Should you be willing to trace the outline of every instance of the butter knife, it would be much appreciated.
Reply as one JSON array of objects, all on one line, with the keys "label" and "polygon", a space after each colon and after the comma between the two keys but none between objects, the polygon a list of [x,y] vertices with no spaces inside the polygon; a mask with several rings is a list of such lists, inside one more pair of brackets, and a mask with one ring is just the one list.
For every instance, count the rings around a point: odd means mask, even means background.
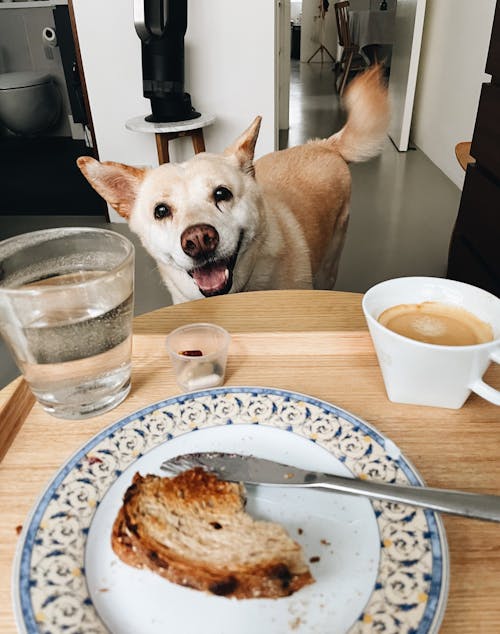
[{"label": "butter knife", "polygon": [[249,484],[288,487],[307,487],[335,491],[347,494],[357,495],[424,508],[445,513],[486,520],[500,522],[500,496],[488,495],[420,486],[403,486],[306,470],[269,460],[251,456],[219,452],[200,452],[180,455],[163,462],[160,468],[171,475],[196,467],[201,467],[213,473],[224,480]]}]

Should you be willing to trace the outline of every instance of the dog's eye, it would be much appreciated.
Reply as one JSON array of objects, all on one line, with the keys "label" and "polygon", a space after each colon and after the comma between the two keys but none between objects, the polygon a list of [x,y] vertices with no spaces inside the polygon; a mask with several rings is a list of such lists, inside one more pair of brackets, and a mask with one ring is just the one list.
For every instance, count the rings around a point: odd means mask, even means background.
[{"label": "dog's eye", "polygon": [[223,201],[227,201],[231,200],[233,196],[230,190],[227,188],[223,186],[219,186],[214,190],[213,194],[215,203],[217,203]]},{"label": "dog's eye", "polygon": [[155,206],[154,213],[154,215],[155,219],[160,220],[171,216],[171,211],[169,207],[165,204],[164,203],[160,203]]}]

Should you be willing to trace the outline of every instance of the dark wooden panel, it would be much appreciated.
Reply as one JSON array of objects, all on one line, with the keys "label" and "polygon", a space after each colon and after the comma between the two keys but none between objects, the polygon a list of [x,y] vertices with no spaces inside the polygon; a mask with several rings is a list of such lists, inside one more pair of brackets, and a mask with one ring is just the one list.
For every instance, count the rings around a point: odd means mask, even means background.
[{"label": "dark wooden panel", "polygon": [[473,284],[500,296],[500,88],[500,0],[497,0],[487,61],[485,71],[493,76],[490,84],[483,84],[470,153],[477,161],[475,165],[468,165],[457,219],[450,243],[447,276],[459,280]]},{"label": "dark wooden panel", "polygon": [[477,162],[491,174],[500,182],[500,127],[499,123],[500,117],[500,85],[483,84],[470,152]]},{"label": "dark wooden panel", "polygon": [[67,137],[41,137],[34,138],[15,136],[0,138],[0,179],[1,185],[0,208],[0,216],[21,214],[42,215],[92,215],[101,216],[104,222],[107,217],[107,207],[105,202],[89,184],[76,165],[76,160],[79,156],[92,155],[92,150],[86,146],[85,142]]},{"label": "dark wooden panel", "polygon": [[57,39],[62,62],[73,119],[77,123],[88,124],[83,97],[82,89],[76,61],[76,52],[73,40],[72,31],[68,7],[64,5],[58,5],[53,10],[54,20],[57,33]]},{"label": "dark wooden panel", "polygon": [[483,259],[471,246],[467,241],[466,237],[462,235],[455,235],[452,241],[452,245],[450,250],[447,275],[448,278],[468,283],[485,290],[500,298],[500,279],[492,273]]},{"label": "dark wooden panel", "polygon": [[469,165],[468,167],[456,223],[450,246],[448,269],[448,276],[481,286],[496,294],[500,294],[500,186],[485,175],[477,165]]},{"label": "dark wooden panel", "polygon": [[500,187],[485,175],[477,165],[468,165],[467,176],[462,194],[456,225],[459,232],[466,235],[471,245],[491,261],[491,267],[500,278]]},{"label": "dark wooden panel", "polygon": [[500,84],[500,2],[497,2],[493,24],[490,45],[485,70],[487,73],[492,75],[492,83]]}]

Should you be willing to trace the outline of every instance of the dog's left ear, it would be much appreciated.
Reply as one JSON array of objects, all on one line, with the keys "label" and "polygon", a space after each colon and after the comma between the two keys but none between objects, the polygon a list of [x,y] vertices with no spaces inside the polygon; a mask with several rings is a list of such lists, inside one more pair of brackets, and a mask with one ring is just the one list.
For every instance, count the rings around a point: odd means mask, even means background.
[{"label": "dog's left ear", "polygon": [[233,155],[244,172],[249,174],[254,175],[254,170],[253,161],[255,148],[260,128],[262,118],[261,116],[257,116],[252,123],[235,142],[224,151],[224,155],[228,156]]}]

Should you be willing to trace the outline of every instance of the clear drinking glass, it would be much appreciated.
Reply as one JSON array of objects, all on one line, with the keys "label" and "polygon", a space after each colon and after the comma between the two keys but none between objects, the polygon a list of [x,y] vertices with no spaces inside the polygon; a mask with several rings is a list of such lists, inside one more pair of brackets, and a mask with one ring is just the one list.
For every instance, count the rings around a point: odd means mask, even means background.
[{"label": "clear drinking glass", "polygon": [[128,395],[130,385],[134,276],[134,246],[128,239],[112,231],[94,228],[57,228],[20,235],[0,242],[0,331],[18,366],[36,398],[46,411],[59,418],[80,419],[95,416],[116,406]]}]

